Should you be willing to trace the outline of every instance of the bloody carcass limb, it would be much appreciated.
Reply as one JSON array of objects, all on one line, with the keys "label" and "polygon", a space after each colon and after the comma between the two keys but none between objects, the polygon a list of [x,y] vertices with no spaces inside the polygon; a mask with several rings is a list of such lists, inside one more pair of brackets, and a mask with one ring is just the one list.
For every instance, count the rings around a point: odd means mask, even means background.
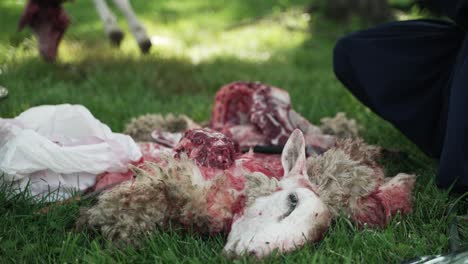
[{"label": "bloody carcass limb", "polygon": [[212,129],[219,131],[229,136],[242,147],[250,147],[258,145],[265,145],[280,146],[284,145],[292,131],[297,128],[305,134],[306,144],[309,149],[314,149],[325,150],[331,147],[334,143],[334,137],[322,134],[319,128],[313,125],[292,109],[290,97],[287,92],[279,88],[260,83],[248,82],[235,82],[222,87],[216,95],[214,107],[212,113],[212,117],[210,125]]}]

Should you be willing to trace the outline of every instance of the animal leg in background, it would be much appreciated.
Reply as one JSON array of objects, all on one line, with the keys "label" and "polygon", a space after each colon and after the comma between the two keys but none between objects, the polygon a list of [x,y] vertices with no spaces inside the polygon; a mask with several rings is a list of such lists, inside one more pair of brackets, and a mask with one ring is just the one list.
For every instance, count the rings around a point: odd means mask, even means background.
[{"label": "animal leg in background", "polygon": [[119,46],[124,36],[123,32],[119,27],[115,16],[109,8],[105,0],[94,0],[95,5],[98,13],[104,25],[105,31],[109,38],[112,44],[116,46]]},{"label": "animal leg in background", "polygon": [[150,49],[152,44],[149,38],[145,29],[136,16],[128,0],[113,0],[117,7],[122,11],[126,18],[132,33],[136,39],[142,53],[147,53]]}]

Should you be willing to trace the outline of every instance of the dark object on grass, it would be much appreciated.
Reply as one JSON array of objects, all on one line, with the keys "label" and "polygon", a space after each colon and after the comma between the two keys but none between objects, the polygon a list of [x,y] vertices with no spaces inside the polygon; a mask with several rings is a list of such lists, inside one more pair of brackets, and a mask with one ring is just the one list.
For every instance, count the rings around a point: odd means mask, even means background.
[{"label": "dark object on grass", "polygon": [[[254,153],[273,154],[281,154],[283,150],[283,146],[262,146],[258,145],[251,148],[247,147],[241,148],[241,152],[245,153],[250,151],[251,149]],[[315,155],[319,155],[324,154],[325,150],[311,146],[306,146],[306,155],[308,156]]]},{"label": "dark object on grass", "polygon": [[418,0],[416,1],[415,1],[417,5],[423,9],[429,10],[431,12],[437,15],[439,15],[443,14],[443,10],[438,2],[441,2],[438,0]]},{"label": "dark object on grass", "polygon": [[468,35],[465,30],[468,26],[468,17],[466,13],[468,6],[468,0],[449,1],[438,1],[439,5],[456,24],[444,21],[424,20],[394,22],[382,25],[375,28],[350,34],[339,41],[334,49],[334,70],[339,80],[364,104],[395,126],[427,154],[440,160],[439,174],[437,178],[438,187],[448,188],[454,185],[453,191],[462,193],[468,190],[468,164],[466,160],[468,153],[468,120],[466,116],[466,103],[468,99],[468,75]]},{"label": "dark object on grass", "polygon": [[321,10],[326,17],[336,21],[340,21],[344,22],[349,20],[353,15],[357,15],[372,23],[379,23],[390,20],[393,18],[390,7],[387,2],[387,0],[325,0],[327,1],[322,1],[318,4],[314,4],[308,7],[307,12],[311,13],[317,10]]},{"label": "dark object on grass", "polygon": [[317,11],[322,11],[325,15],[327,17],[336,21],[348,21],[352,15],[357,15],[366,20],[376,24],[387,21],[392,20],[393,18],[392,10],[399,10],[405,12],[410,12],[415,6],[423,10],[427,10],[434,15],[439,16],[443,15],[443,10],[437,0],[415,0],[407,2],[402,2],[390,3],[386,0],[328,0],[309,5],[306,9],[306,13],[313,13]]},{"label": "dark object on grass", "polygon": [[256,153],[273,154],[281,154],[283,149],[283,147],[281,146],[256,146],[252,148],[251,148],[247,147],[241,148],[241,152],[245,153],[250,151],[252,149],[252,151]]},{"label": "dark object on grass", "polygon": [[414,7],[418,7],[419,9],[426,10],[430,11],[432,14],[440,16],[443,12],[439,5],[438,6],[437,0],[414,0],[416,1],[403,2],[399,2],[390,4],[391,8],[397,10],[399,10],[405,12],[410,12]]}]

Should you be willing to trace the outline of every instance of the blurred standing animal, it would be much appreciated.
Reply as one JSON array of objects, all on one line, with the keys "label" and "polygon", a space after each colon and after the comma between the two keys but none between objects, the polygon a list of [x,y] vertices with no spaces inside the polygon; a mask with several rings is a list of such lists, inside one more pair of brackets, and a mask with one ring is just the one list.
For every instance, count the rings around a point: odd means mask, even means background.
[{"label": "blurred standing animal", "polygon": [[[70,18],[61,5],[68,0],[28,0],[20,20],[18,28],[20,30],[27,26],[32,28],[38,40],[39,51],[42,57],[47,61],[51,62],[55,60],[57,55],[58,47],[63,36],[70,23]],[[144,27],[140,22],[134,12],[128,0],[112,0],[118,9],[122,11],[129,25],[131,31],[137,41],[141,51],[146,54],[151,49],[151,42]],[[105,31],[114,46],[119,46],[124,36],[123,32],[119,27],[115,16],[109,8],[105,0],[93,0],[98,13],[104,25]]]}]

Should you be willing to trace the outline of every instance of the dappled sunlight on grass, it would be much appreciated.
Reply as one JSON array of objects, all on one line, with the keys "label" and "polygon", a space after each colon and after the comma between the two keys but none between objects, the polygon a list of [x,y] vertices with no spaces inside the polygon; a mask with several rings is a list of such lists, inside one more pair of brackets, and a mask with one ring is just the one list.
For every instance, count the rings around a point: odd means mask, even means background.
[{"label": "dappled sunlight on grass", "polygon": [[[186,57],[196,64],[218,57],[230,57],[253,62],[265,62],[280,51],[293,49],[301,45],[310,36],[307,30],[309,18],[296,10],[295,11],[281,14],[281,16],[276,15],[272,18],[267,16],[257,21],[233,27],[228,30],[221,31],[213,29],[208,30],[202,29],[179,32],[162,27],[156,23],[144,22],[147,27],[148,32],[157,32],[160,33],[150,36],[153,43],[153,50],[149,56],[157,60],[161,56],[166,58],[171,57]],[[78,62],[88,57],[112,57],[116,56],[129,57],[140,56],[137,44],[132,35],[126,29],[126,35],[119,48],[112,47],[103,31],[96,39],[80,39],[79,36],[86,31],[102,31],[100,22],[96,21],[74,30],[65,37],[61,44],[59,51],[59,60],[67,63]],[[8,59],[29,58],[38,54],[34,49],[35,42],[31,43],[31,38],[26,38],[20,45],[27,46],[27,49],[11,49],[7,52],[16,52],[15,56],[8,55]],[[293,29],[287,27],[293,25]]]},{"label": "dappled sunlight on grass", "polygon": [[188,48],[189,57],[196,63],[216,57],[223,56],[230,56],[249,61],[263,62],[269,60],[277,51],[292,49],[302,44],[306,36],[302,33],[289,31],[280,25],[276,25],[271,23],[258,23],[260,24],[250,25],[237,29],[221,33],[217,37],[206,40],[198,44]]},{"label": "dappled sunlight on grass", "polygon": [[[220,39],[216,34],[222,31],[230,25],[276,14],[286,7],[290,7],[290,1],[276,1],[270,0],[255,4],[247,1],[219,2],[158,0],[133,3],[142,21],[147,28],[150,35],[159,35],[176,40],[172,50],[161,47],[161,53],[174,53],[178,56],[192,56],[196,62],[214,55],[219,56],[222,52],[232,51],[249,47],[241,45],[231,45],[227,48],[221,48],[227,41],[232,42],[235,38],[224,35]],[[64,44],[60,56],[66,61],[72,61],[78,54],[69,54],[69,51],[79,52],[75,44],[79,41],[86,41],[80,44],[85,50],[81,50],[79,54],[85,53],[91,49],[96,48],[102,49],[97,43],[106,42],[106,37],[103,31],[103,26],[98,17],[92,1],[75,1],[64,5],[71,18],[71,24],[64,38]],[[22,34],[15,32],[17,23],[26,0],[4,0],[0,5],[3,11],[0,20],[7,33],[2,36],[21,43],[30,31]],[[121,48],[124,54],[137,49],[135,42],[128,31],[128,26],[119,11],[113,8],[119,19],[119,24],[127,33]],[[226,55],[245,58],[251,56],[263,60],[268,57],[269,53],[255,48],[250,51],[241,52],[237,51]],[[254,39],[256,34],[263,28],[257,28],[249,33],[243,34],[243,38]],[[278,26],[271,22],[267,30],[278,31]],[[295,1],[294,5],[301,6],[308,1]],[[231,36],[240,33],[235,30],[226,34]],[[1,42],[0,48],[4,49],[5,42]],[[271,42],[275,42],[279,38],[270,38]],[[261,43],[253,43],[257,46],[261,46]],[[65,47],[72,44],[76,47]],[[9,13],[4,13],[7,9]]]},{"label": "dappled sunlight on grass", "polygon": [[[291,49],[300,45],[306,37],[308,17],[302,15],[302,8],[293,8],[285,14],[280,11],[288,5],[287,1],[256,4],[255,13],[247,4],[238,2],[224,3],[217,3],[198,1],[181,2],[177,1],[159,1],[157,5],[149,2],[144,9],[139,8],[143,3],[135,3],[135,9],[141,9],[140,18],[152,37],[154,46],[150,56],[157,60],[161,56],[167,58],[172,56],[179,57],[187,57],[194,63],[211,60],[217,57],[231,57],[249,61],[265,62],[280,50]],[[114,57],[118,51],[124,57],[136,57],[140,56],[137,44],[133,37],[128,30],[128,26],[117,10],[116,14],[120,17],[119,23],[126,34],[120,48],[116,50],[109,44],[104,32],[102,23],[98,18],[91,1],[81,1],[74,3],[68,3],[64,6],[70,14],[72,23],[61,44],[59,51],[59,61],[70,63],[80,61],[87,57]],[[33,47],[35,43],[31,42],[31,38],[13,31],[11,37],[15,39],[14,49],[4,42],[0,43],[1,58],[7,61],[27,59],[38,55]],[[8,0],[4,5],[15,12],[18,18],[25,1]],[[12,20],[16,15],[12,14],[9,18],[10,28]],[[295,30],[288,28],[293,23]]]}]

